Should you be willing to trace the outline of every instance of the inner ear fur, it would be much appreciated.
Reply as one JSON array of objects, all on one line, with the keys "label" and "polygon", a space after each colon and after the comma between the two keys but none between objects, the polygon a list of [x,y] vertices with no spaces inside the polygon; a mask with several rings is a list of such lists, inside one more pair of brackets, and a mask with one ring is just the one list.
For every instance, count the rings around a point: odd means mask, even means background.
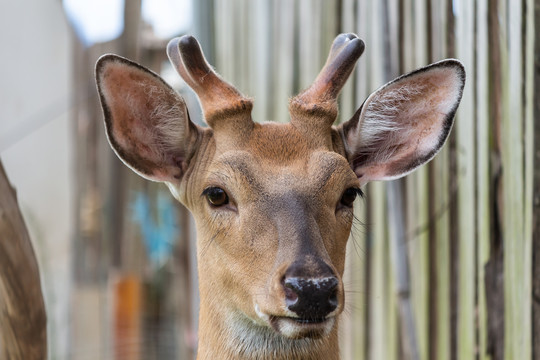
[{"label": "inner ear fur", "polygon": [[338,127],[344,141],[348,158],[354,171],[363,183],[373,180],[388,180],[398,178],[407,174],[432,159],[445,143],[453,124],[453,119],[461,98],[465,81],[465,72],[462,64],[458,60],[449,59],[425,67],[400,77],[385,85],[370,95],[352,119]]},{"label": "inner ear fur", "polygon": [[96,80],[104,115],[107,137],[114,151],[125,164],[140,175],[150,180],[174,182],[180,180],[187,167],[187,163],[197,138],[198,127],[190,121],[188,111],[184,101],[177,93],[157,75],[144,67],[124,58],[114,55],[103,55],[96,64]]}]

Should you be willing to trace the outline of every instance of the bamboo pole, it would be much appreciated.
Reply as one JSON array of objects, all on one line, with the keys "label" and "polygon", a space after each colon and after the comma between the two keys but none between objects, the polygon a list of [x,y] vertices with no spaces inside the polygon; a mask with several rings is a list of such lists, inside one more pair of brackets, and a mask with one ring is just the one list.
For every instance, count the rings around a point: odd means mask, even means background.
[{"label": "bamboo pole", "polygon": [[10,185],[0,160],[0,350],[1,358],[13,360],[42,359],[47,359],[47,349],[46,312],[42,292],[38,264],[29,235],[17,203],[15,191]]},{"label": "bamboo pole", "polygon": [[390,255],[392,259],[392,266],[396,283],[395,286],[400,314],[401,334],[401,343],[406,360],[416,360],[420,359],[418,341],[416,333],[416,326],[410,296],[410,282],[409,267],[407,259],[407,246],[405,230],[405,220],[403,214],[403,205],[402,200],[403,196],[399,181],[392,181],[387,186],[387,203],[389,216],[390,244]]},{"label": "bamboo pole", "polygon": [[477,337],[478,359],[487,359],[487,314],[485,276],[485,267],[489,259],[490,249],[490,144],[489,98],[488,33],[488,0],[476,0],[476,75],[475,84],[477,97],[476,102],[476,195],[477,199],[476,210],[477,234],[476,238],[477,246],[476,263],[477,279],[476,283],[477,301]]},{"label": "bamboo pole", "polygon": [[[533,279],[531,295],[532,299],[532,331],[533,337],[532,342],[533,346],[532,353],[532,358],[536,359],[540,358],[540,264],[540,121],[534,121],[534,147],[533,152],[534,156],[533,161],[534,167],[533,182],[534,186],[533,195],[533,213],[532,217],[533,221],[532,227],[533,231],[532,237],[533,241],[532,258],[533,262],[532,267],[532,275]],[[535,89],[533,95],[533,119],[540,119],[540,71],[535,71],[533,79]],[[540,0],[534,0],[534,18],[540,19]],[[535,55],[540,53],[540,40],[537,36],[533,45]],[[536,21],[534,30],[536,34],[540,34],[540,21]],[[534,65],[537,70],[540,66],[540,58],[536,57]],[[533,10],[532,5],[529,8],[532,16]]]},{"label": "bamboo pole", "polygon": [[457,357],[465,359],[474,358],[476,352],[475,319],[476,240],[475,173],[476,172],[475,153],[475,102],[474,81],[475,77],[474,68],[474,18],[475,10],[473,2],[463,2],[457,10],[456,21],[456,54],[463,63],[467,71],[467,76],[471,81],[465,87],[455,126],[456,134],[458,177],[459,177],[457,194],[458,206],[457,220],[459,225],[458,231],[459,251],[458,299],[457,326]]},{"label": "bamboo pole", "polygon": [[524,132],[526,123],[523,105],[523,28],[524,24],[522,2],[508,2],[506,23],[507,31],[506,43],[508,51],[506,55],[507,67],[503,68],[507,76],[507,81],[503,88],[503,97],[507,97],[503,104],[502,135],[503,187],[503,201],[504,207],[503,228],[505,252],[504,260],[505,292],[505,358],[520,359],[530,359],[531,318],[530,309],[530,297],[528,293],[530,278],[529,256],[528,252],[530,237],[525,233],[526,221],[524,210],[528,200],[526,198],[524,153],[525,155]]},{"label": "bamboo pole", "polygon": [[[531,359],[534,342],[532,311],[534,298],[531,297],[533,284],[539,282],[540,278],[534,278],[532,274],[533,262],[533,224],[535,220],[533,214],[534,200],[533,202],[534,186],[538,181],[534,175],[535,168],[534,151],[540,139],[537,135],[535,140],[535,122],[534,108],[539,98],[534,96],[535,86],[534,74],[538,72],[538,66],[535,71],[535,51],[535,42],[538,36],[535,32],[535,12],[533,0],[527,0],[523,2],[524,8],[523,15],[524,29],[522,33],[524,50],[523,49],[524,103],[524,131],[523,135],[524,141],[524,172],[523,225],[524,229],[523,264],[523,277],[524,285],[523,292],[524,346],[524,355]],[[537,87],[536,92],[540,91]]]},{"label": "bamboo pole", "polygon": [[293,94],[293,90],[295,77],[294,66],[295,46],[294,41],[295,23],[295,19],[297,15],[296,2],[285,0],[277,0],[273,9],[274,29],[275,34],[274,55],[274,63],[277,71],[273,80],[274,82],[273,94],[275,107],[273,120],[280,122],[287,122],[289,118],[287,103],[287,99]]}]

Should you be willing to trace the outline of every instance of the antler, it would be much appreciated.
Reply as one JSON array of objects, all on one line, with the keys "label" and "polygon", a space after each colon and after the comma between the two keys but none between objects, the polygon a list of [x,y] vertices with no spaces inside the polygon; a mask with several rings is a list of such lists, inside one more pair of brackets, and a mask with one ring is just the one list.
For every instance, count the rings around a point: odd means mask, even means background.
[{"label": "antler", "polygon": [[363,52],[365,47],[364,42],[354,34],[341,34],[336,37],[333,43],[325,65],[311,86],[295,97],[291,99],[289,106],[291,117],[291,122],[296,126],[304,127],[310,125],[302,123],[305,121],[313,122],[313,118],[320,119],[320,121],[315,121],[323,127],[330,127],[337,117],[337,97],[347,79],[354,68],[356,62]]},{"label": "antler", "polygon": [[175,67],[177,71],[186,82],[196,93],[199,97],[206,121],[213,129],[220,124],[222,119],[227,118],[229,121],[235,119],[241,122],[245,125],[252,125],[251,112],[253,105],[252,100],[244,96],[233,86],[222,79],[210,66],[205,58],[198,42],[194,37],[185,35],[170,41],[167,47],[167,53],[171,62]]}]

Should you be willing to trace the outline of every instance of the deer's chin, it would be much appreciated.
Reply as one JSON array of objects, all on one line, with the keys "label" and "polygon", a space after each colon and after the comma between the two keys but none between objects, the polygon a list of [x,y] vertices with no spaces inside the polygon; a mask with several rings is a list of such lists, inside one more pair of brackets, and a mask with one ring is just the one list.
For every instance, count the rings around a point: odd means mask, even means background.
[{"label": "deer's chin", "polygon": [[329,335],[335,323],[335,316],[328,316],[324,318],[314,319],[305,319],[292,316],[285,316],[271,315],[261,311],[258,305],[255,305],[255,309],[258,316],[264,323],[278,333],[285,337],[292,339],[312,338],[315,339],[321,338]]},{"label": "deer's chin", "polygon": [[272,328],[284,336],[292,339],[309,338],[313,338],[315,339],[327,336],[331,331],[335,322],[335,317],[329,317],[322,319],[304,319],[285,317],[272,316],[270,319],[270,324]]}]

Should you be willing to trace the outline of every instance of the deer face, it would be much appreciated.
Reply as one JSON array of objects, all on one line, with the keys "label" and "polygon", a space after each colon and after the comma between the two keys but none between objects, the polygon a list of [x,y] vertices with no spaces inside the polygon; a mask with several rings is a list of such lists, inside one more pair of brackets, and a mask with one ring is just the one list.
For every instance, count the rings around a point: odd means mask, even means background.
[{"label": "deer face", "polygon": [[321,336],[331,331],[335,316],[343,309],[343,288],[341,278],[344,266],[345,248],[353,217],[352,203],[359,189],[358,179],[345,158],[331,149],[318,148],[289,124],[266,123],[254,126],[243,148],[233,143],[221,144],[215,140],[208,167],[200,169],[202,176],[194,176],[190,200],[196,218],[199,237],[199,277],[212,279],[212,283],[201,283],[201,297],[218,297],[232,312],[237,311],[263,326],[267,326],[288,337]]},{"label": "deer face", "polygon": [[[252,102],[219,77],[206,62],[195,39],[188,37],[172,40],[167,53],[179,73],[199,96],[209,128],[201,128],[191,122],[184,101],[155,74],[128,60],[107,54],[98,61],[96,73],[109,141],[117,154],[128,166],[145,178],[166,183],[174,196],[191,210],[196,220],[198,235],[197,247],[201,297],[201,330],[208,342],[219,342],[222,336],[245,340],[246,331],[258,334],[266,339],[292,339],[326,339],[336,335],[336,319],[343,309],[344,295],[342,280],[346,245],[353,219],[352,204],[366,182],[400,177],[431,159],[442,146],[451,128],[464,84],[464,71],[460,63],[454,60],[440,62],[394,80],[371,95],[349,121],[337,127],[332,125],[337,115],[337,96],[364,48],[364,43],[353,34],[341,34],[334,41],[326,64],[312,86],[290,101],[290,123],[254,123],[251,118]],[[230,335],[230,329],[236,329],[235,337]]]}]

